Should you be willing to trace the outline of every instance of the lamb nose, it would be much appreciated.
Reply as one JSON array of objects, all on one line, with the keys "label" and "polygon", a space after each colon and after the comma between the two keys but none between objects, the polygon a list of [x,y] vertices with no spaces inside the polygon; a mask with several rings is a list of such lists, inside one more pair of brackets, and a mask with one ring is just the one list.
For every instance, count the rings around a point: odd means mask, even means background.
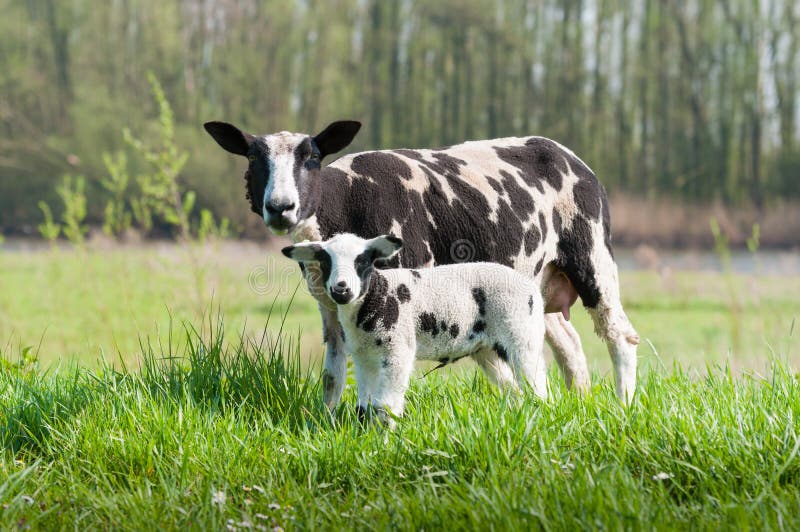
[{"label": "lamb nose", "polygon": [[337,288],[341,288],[343,289],[347,287],[347,285],[345,281],[339,281],[336,286]]}]

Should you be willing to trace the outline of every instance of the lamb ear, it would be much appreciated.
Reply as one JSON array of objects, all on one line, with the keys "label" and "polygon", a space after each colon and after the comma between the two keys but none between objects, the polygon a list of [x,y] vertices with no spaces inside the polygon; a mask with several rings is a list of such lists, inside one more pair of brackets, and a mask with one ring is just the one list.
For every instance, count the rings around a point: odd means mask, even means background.
[{"label": "lamb ear", "polygon": [[282,250],[283,255],[298,262],[312,262],[319,261],[318,253],[323,252],[322,248],[318,244],[310,243],[303,243],[285,247]]},{"label": "lamb ear", "polygon": [[225,122],[211,121],[204,124],[206,130],[222,148],[231,153],[244,156],[247,156],[248,150],[255,137],[242,131],[237,127]]},{"label": "lamb ear", "polygon": [[392,235],[383,235],[370,240],[367,247],[375,252],[375,259],[388,259],[392,257],[402,248],[403,244],[402,240]]},{"label": "lamb ear", "polygon": [[314,141],[319,149],[322,159],[326,156],[337,152],[343,149],[352,142],[353,139],[360,129],[361,123],[357,121],[348,121],[337,121],[330,124],[324,130],[314,137]]}]

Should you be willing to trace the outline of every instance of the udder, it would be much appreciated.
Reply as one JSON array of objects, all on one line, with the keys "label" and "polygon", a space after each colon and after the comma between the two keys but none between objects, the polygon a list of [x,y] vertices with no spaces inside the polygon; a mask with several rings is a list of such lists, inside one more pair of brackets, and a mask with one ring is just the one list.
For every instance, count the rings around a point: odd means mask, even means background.
[{"label": "udder", "polygon": [[542,295],[546,313],[550,313],[561,312],[566,320],[570,320],[570,308],[575,302],[578,296],[577,292],[565,273],[557,267],[551,263],[546,266],[542,278]]}]

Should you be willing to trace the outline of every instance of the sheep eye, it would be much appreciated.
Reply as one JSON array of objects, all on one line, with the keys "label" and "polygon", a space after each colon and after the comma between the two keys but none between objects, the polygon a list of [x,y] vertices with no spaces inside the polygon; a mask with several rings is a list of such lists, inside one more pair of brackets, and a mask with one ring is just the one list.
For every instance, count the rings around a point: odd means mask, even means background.
[{"label": "sheep eye", "polygon": [[250,155],[249,154],[248,159],[251,162],[255,162],[256,160],[256,156],[254,155]]},{"label": "sheep eye", "polygon": [[313,160],[319,160],[320,156],[318,153],[314,152],[310,155],[310,159]]}]

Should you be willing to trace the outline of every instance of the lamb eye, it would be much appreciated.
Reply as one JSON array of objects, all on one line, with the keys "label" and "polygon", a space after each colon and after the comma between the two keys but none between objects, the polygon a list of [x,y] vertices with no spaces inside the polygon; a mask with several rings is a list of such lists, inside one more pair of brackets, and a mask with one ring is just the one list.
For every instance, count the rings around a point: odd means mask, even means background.
[{"label": "lamb eye", "polygon": [[320,156],[318,153],[313,153],[310,155],[310,159],[313,160],[319,160]]},{"label": "lamb eye", "polygon": [[248,159],[251,162],[255,162],[256,160],[256,156],[254,155],[250,155],[249,154]]}]

